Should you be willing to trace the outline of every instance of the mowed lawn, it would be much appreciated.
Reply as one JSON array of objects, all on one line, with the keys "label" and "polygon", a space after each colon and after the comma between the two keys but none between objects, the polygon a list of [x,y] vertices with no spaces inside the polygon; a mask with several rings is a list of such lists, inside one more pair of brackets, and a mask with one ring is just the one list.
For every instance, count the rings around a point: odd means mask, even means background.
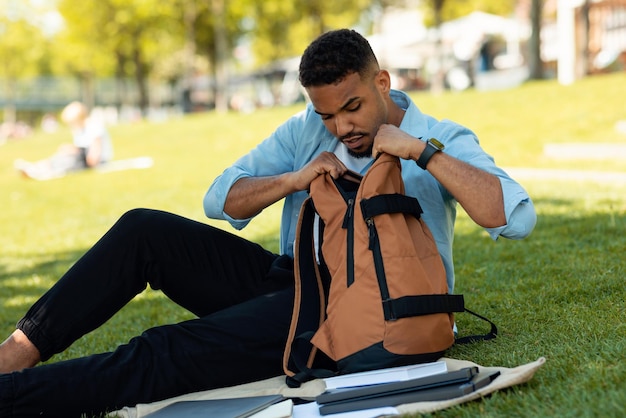
[{"label": "mowed lawn", "polygon": [[[521,241],[500,240],[495,243],[460,210],[455,239],[456,291],[465,295],[467,307],[494,320],[501,331],[497,340],[452,348],[447,355],[491,366],[511,367],[545,357],[546,363],[529,383],[494,394],[488,398],[433,414],[442,417],[549,417],[610,417],[626,415],[626,327],[625,290],[626,262],[626,156],[623,151],[626,135],[618,129],[620,121],[626,120],[626,77],[625,73],[591,77],[566,87],[551,81],[532,82],[507,91],[447,93],[436,96],[421,91],[411,94],[424,112],[463,123],[477,133],[485,149],[504,167],[522,175],[517,179],[527,188],[538,210],[538,223],[531,237]],[[209,113],[170,117],[166,122],[143,122],[110,126],[117,160],[149,155],[154,161],[152,168],[101,173],[89,171],[42,183],[21,178],[12,168],[15,158],[36,159],[46,156],[70,138],[67,128],[50,135],[38,132],[28,139],[8,142],[0,147],[0,340],[13,331],[15,322],[125,211],[137,207],[158,208],[218,226],[264,244],[267,248],[277,251],[280,204],[268,208],[243,231],[235,231],[225,222],[205,219],[200,202],[212,180],[233,161],[271,133],[280,122],[303,107],[299,106],[261,110],[251,114]],[[158,292],[147,290],[97,331],[87,335],[62,354],[53,357],[52,362],[115,348],[146,328],[193,317]],[[560,158],[545,152],[546,146],[577,143],[596,144],[584,158]],[[463,314],[456,316],[461,335],[486,331],[484,325]],[[599,156],[600,144],[615,145],[615,152]],[[538,176],[522,169],[549,170]]]}]

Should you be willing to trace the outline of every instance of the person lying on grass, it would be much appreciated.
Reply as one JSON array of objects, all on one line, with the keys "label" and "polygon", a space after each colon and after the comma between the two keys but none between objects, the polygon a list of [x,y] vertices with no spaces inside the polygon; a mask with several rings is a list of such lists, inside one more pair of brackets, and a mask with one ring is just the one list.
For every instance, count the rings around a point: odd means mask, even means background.
[{"label": "person lying on grass", "polygon": [[61,112],[61,118],[71,129],[74,142],[61,144],[54,154],[42,160],[31,162],[19,159],[14,162],[14,167],[25,177],[37,180],[48,180],[62,177],[70,173],[96,167],[112,160],[113,156],[113,148],[110,136],[103,122],[90,116],[87,106],[80,102],[74,101],[67,105]]}]

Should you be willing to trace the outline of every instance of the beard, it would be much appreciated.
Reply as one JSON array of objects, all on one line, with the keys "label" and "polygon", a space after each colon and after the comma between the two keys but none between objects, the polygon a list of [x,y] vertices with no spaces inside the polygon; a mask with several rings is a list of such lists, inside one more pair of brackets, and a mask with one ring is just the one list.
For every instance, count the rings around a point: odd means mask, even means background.
[{"label": "beard", "polygon": [[346,147],[349,155],[353,157],[358,159],[363,158],[368,158],[372,156],[373,147],[372,143],[366,150],[362,151],[357,151],[353,150],[348,147]]},{"label": "beard", "polygon": [[[366,149],[362,151],[357,151],[351,148],[344,143],[349,155],[354,158],[360,159],[363,158],[367,158],[371,157],[373,149],[373,140]],[[338,140],[342,142],[347,139],[358,134],[364,137],[370,136],[364,132],[358,133],[352,132],[342,137],[339,137]]]}]

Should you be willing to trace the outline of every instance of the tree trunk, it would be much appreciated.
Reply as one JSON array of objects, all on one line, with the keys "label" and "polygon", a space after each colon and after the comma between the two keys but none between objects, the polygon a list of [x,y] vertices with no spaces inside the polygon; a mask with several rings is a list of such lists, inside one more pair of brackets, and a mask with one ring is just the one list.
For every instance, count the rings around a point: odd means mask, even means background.
[{"label": "tree trunk", "polygon": [[436,57],[437,61],[435,73],[431,75],[431,92],[436,93],[441,93],[444,89],[444,81],[445,71],[443,67],[444,65],[444,56],[442,34],[441,28],[442,22],[442,11],[445,0],[434,0],[432,1],[435,23],[435,27],[437,32],[436,45]]},{"label": "tree trunk", "polygon": [[17,119],[17,115],[15,103],[15,90],[14,85],[15,81],[11,77],[7,77],[5,81],[7,94],[6,101],[3,112],[3,121],[11,124],[15,123]]},{"label": "tree trunk", "polygon": [[150,103],[147,82],[147,66],[143,61],[141,53],[138,42],[134,45],[133,52],[133,61],[135,65],[135,77],[139,94],[139,101],[138,105],[143,116],[147,115],[148,108]]},{"label": "tree trunk", "polygon": [[227,86],[228,80],[226,68],[227,60],[227,40],[226,29],[224,24],[225,12],[225,4],[224,0],[212,0],[211,6],[213,11],[214,21],[215,56],[214,63],[214,73],[215,85],[214,89],[215,109],[219,112],[226,112],[228,109]]},{"label": "tree trunk", "polygon": [[531,11],[531,24],[532,30],[529,42],[529,61],[530,78],[535,80],[543,78],[543,64],[541,58],[541,34],[542,12],[543,5],[542,4],[542,0],[532,0]]},{"label": "tree trunk", "polygon": [[583,27],[582,42],[582,75],[589,75],[590,65],[590,52],[589,48],[590,32],[590,22],[589,13],[591,5],[589,0],[585,0],[583,5],[581,9],[581,16]]},{"label": "tree trunk", "polygon": [[197,8],[194,0],[184,2],[183,18],[185,27],[185,39],[184,58],[185,62],[182,97],[181,97],[183,112],[188,113],[193,111],[193,105],[191,102],[191,91],[193,86],[193,82],[195,74],[195,59],[197,47],[196,42],[196,36],[195,25],[197,17]]},{"label": "tree trunk", "polygon": [[126,58],[123,53],[118,50],[115,52],[116,60],[116,69],[115,74],[116,84],[115,82],[116,90],[116,105],[119,111],[122,107],[128,103],[128,92],[125,77],[125,73],[124,69],[126,60]]}]

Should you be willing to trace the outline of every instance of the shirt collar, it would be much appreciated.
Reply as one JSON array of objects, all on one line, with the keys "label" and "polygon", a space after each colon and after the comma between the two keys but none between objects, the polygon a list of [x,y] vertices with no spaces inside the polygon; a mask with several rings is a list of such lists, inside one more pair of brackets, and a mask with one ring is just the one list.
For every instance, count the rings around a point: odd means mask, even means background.
[{"label": "shirt collar", "polygon": [[400,125],[400,129],[417,138],[423,137],[429,128],[427,117],[423,114],[406,93],[398,90],[390,90],[390,96],[393,101],[405,111],[405,114]]}]

